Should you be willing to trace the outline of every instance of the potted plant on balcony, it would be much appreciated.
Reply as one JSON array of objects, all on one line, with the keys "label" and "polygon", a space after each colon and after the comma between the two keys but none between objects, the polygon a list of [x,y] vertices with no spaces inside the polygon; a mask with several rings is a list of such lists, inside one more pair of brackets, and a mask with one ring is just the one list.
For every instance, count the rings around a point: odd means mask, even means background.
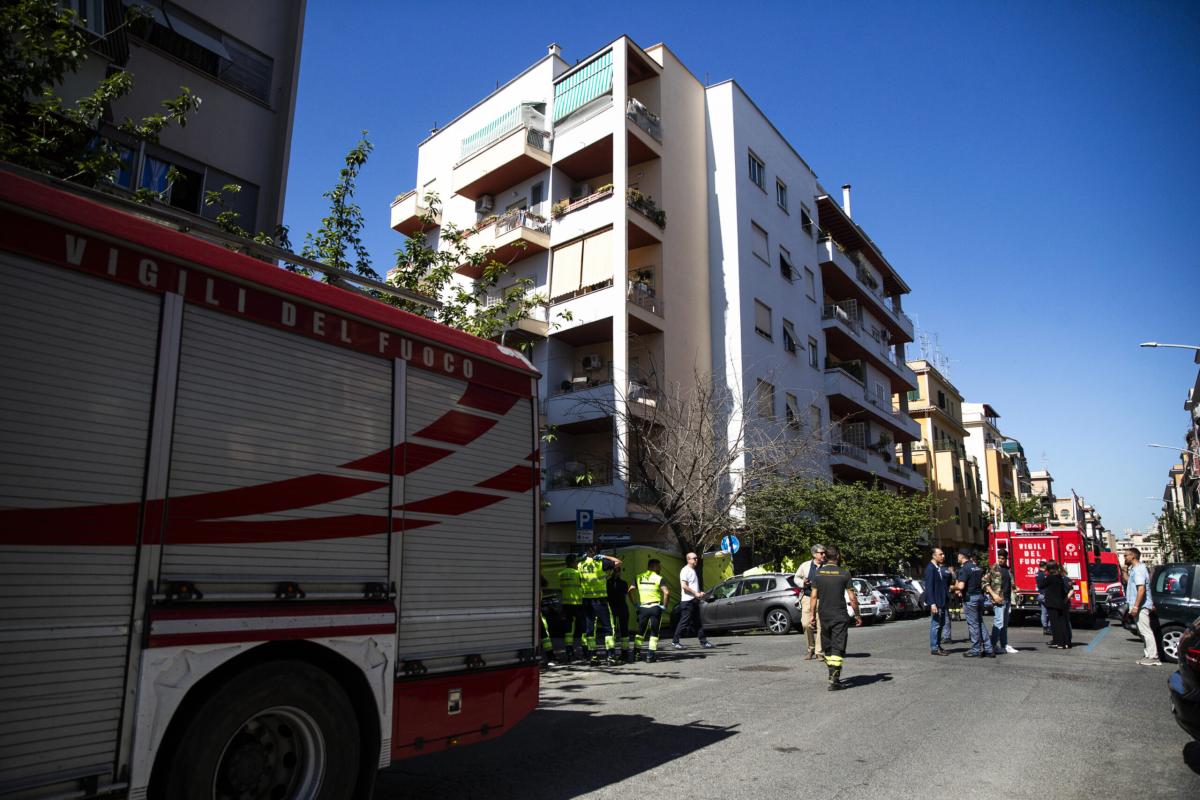
[{"label": "potted plant on balcony", "polygon": [[886,462],[890,462],[892,457],[891,447],[893,442],[891,435],[886,432],[881,432],[872,447]]},{"label": "potted plant on balcony", "polygon": [[563,198],[553,204],[551,208],[551,214],[552,218],[557,219],[563,216],[571,204],[569,198]]}]

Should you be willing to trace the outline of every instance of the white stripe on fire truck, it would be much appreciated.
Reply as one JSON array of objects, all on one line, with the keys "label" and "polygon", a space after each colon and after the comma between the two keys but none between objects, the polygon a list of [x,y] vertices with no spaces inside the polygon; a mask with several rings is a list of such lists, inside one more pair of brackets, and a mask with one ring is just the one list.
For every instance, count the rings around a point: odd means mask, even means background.
[{"label": "white stripe on fire truck", "polygon": [[282,630],[302,628],[334,628],[370,625],[392,625],[394,620],[394,615],[386,613],[281,617],[259,617],[176,619],[152,620],[151,635],[161,635],[220,632]]}]

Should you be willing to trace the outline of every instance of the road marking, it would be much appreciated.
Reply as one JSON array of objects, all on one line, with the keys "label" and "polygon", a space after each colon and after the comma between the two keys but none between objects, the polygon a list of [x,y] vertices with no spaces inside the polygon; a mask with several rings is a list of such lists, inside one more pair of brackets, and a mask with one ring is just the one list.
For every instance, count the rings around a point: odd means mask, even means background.
[{"label": "road marking", "polygon": [[1111,630],[1111,626],[1110,626],[1103,629],[1085,648],[1085,652],[1092,652],[1096,646],[1104,637]]}]

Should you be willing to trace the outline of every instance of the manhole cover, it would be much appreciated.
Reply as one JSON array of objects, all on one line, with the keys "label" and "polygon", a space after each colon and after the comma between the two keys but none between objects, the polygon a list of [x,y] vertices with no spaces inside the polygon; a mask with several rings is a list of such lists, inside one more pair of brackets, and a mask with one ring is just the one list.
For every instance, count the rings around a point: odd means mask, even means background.
[{"label": "manhole cover", "polygon": [[790,671],[790,667],[774,665],[752,665],[738,668],[739,671],[762,672],[779,672]]}]

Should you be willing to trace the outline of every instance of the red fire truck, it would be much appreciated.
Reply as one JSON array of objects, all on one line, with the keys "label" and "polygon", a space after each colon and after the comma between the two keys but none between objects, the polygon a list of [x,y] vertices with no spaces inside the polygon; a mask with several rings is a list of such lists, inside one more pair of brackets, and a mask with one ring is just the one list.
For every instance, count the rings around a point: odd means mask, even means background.
[{"label": "red fire truck", "polygon": [[1120,560],[1117,554],[1110,551],[1101,551],[1094,554],[1089,563],[1088,573],[1097,604],[1101,612],[1106,615],[1124,605],[1125,599]]},{"label": "red fire truck", "polygon": [[1061,564],[1074,586],[1071,596],[1071,613],[1082,616],[1086,625],[1094,621],[1097,611],[1095,593],[1090,583],[1087,567],[1091,560],[1083,534],[1076,530],[1047,529],[1044,524],[1023,524],[1005,523],[998,527],[993,527],[990,533],[989,561],[994,564],[996,551],[1003,548],[1009,552],[1016,596],[1013,614],[1040,613],[1037,597],[1036,576],[1041,562],[1053,560]]},{"label": "red fire truck", "polygon": [[354,292],[313,281],[74,191],[0,171],[0,675],[0,795],[159,798],[369,797],[377,769],[397,759],[496,737],[537,705],[537,571],[539,517],[536,373],[521,355]]}]

